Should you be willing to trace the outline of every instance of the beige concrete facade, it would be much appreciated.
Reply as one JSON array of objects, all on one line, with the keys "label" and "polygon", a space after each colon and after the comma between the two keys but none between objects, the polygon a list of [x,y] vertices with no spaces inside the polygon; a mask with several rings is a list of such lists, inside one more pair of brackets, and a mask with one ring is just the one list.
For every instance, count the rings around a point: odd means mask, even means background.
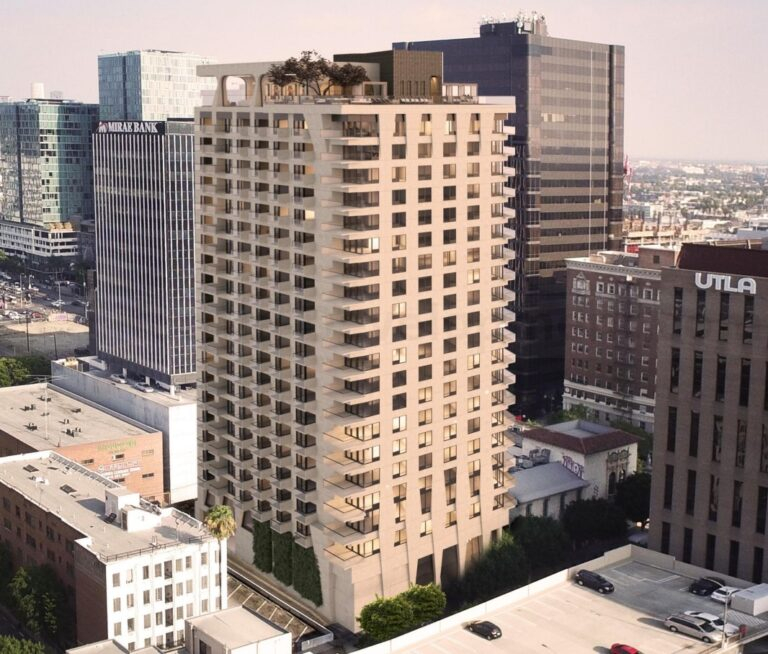
[{"label": "beige concrete facade", "polygon": [[[229,545],[242,560],[252,561],[251,521],[269,521],[274,532],[290,532],[301,546],[313,547],[319,563],[324,602],[320,609],[331,619],[353,628],[361,608],[377,596],[397,594],[413,582],[448,581],[508,523],[507,478],[504,458],[510,382],[508,283],[509,195],[505,119],[514,105],[406,103],[358,97],[291,97],[292,102],[273,100],[264,79],[266,63],[200,67],[199,74],[218,77],[215,105],[199,109],[196,118],[199,153],[198,310],[201,476],[198,513],[219,502],[232,506],[241,529]],[[228,76],[244,77],[248,98],[228,104],[223,84]],[[375,80],[365,87],[383,90]]]}]

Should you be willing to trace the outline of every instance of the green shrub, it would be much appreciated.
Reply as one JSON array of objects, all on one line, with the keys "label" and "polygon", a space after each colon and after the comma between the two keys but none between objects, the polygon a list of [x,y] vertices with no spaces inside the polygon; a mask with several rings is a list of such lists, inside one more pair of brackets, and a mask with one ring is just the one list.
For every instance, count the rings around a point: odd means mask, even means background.
[{"label": "green shrub", "polygon": [[567,534],[560,523],[550,517],[518,517],[512,525],[511,534],[516,542],[522,547],[532,570],[543,571],[556,570],[561,568],[569,548],[570,542]]},{"label": "green shrub", "polygon": [[526,584],[528,580],[529,566],[524,550],[512,537],[505,533],[499,540],[495,542],[476,559],[468,568],[463,578],[460,582],[458,590],[463,601],[468,602],[485,601]]},{"label": "green shrub", "polygon": [[580,544],[592,541],[613,539],[625,536],[627,529],[626,519],[623,509],[615,504],[604,499],[590,499],[586,500],[579,500],[568,505],[562,517],[562,523],[565,529],[575,543]]},{"label": "green shrub", "polygon": [[259,569],[265,572],[272,572],[273,563],[272,560],[272,530],[269,522],[265,522],[253,521],[253,563]]},{"label": "green shrub", "polygon": [[412,606],[400,594],[398,596],[391,598],[378,598],[363,608],[358,619],[363,630],[376,642],[380,642],[392,639],[416,627]]},{"label": "green shrub", "polygon": [[45,649],[42,643],[28,640],[19,639],[8,636],[0,636],[0,654],[45,654]]},{"label": "green shrub", "polygon": [[412,585],[409,589],[398,595],[407,601],[411,606],[414,616],[415,625],[419,625],[437,620],[441,618],[445,609],[446,603],[446,596],[440,587],[433,583],[426,585]]},{"label": "green shrub", "polygon": [[317,559],[312,547],[304,548],[294,541],[293,546],[293,559],[292,563],[293,571],[293,583],[295,590],[318,606],[323,603],[320,575]]},{"label": "green shrub", "polygon": [[292,554],[293,544],[293,538],[291,532],[281,533],[274,532],[272,535],[273,556],[273,573],[277,579],[286,585],[290,586],[293,582],[293,558]]}]

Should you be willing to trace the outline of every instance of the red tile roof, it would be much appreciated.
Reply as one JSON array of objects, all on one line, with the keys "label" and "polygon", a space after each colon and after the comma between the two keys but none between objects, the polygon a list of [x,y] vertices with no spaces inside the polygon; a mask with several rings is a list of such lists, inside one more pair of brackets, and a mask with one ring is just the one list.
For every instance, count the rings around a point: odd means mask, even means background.
[{"label": "red tile roof", "polygon": [[632,434],[619,430],[614,430],[603,433],[595,433],[589,436],[581,437],[550,430],[544,427],[527,430],[523,435],[524,439],[532,439],[552,446],[585,454],[592,454],[630,445],[639,442],[640,438]]}]

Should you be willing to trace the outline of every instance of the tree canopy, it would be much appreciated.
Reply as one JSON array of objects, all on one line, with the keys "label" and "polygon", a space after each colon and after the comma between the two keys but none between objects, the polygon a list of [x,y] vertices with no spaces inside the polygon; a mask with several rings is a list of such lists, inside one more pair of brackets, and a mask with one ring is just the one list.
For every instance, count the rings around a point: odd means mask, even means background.
[{"label": "tree canopy", "polygon": [[24,384],[34,383],[40,381],[36,377],[50,375],[50,361],[44,357],[38,356],[20,356],[16,357],[0,357],[0,387],[6,387]]},{"label": "tree canopy", "polygon": [[359,620],[361,627],[373,640],[380,642],[392,639],[406,632],[415,626],[414,612],[410,603],[400,595],[390,598],[378,598],[361,609]]},{"label": "tree canopy", "polygon": [[628,519],[636,523],[640,522],[644,523],[648,520],[650,507],[651,479],[651,475],[647,473],[635,473],[617,484],[615,501],[624,511]]},{"label": "tree canopy", "polygon": [[0,636],[0,654],[45,654],[45,649],[42,643],[37,642],[24,639],[19,639],[8,636]]},{"label": "tree canopy", "polygon": [[213,536],[219,540],[231,537],[236,531],[236,524],[232,510],[229,506],[223,505],[216,505],[207,512],[204,519],[204,523]]},{"label": "tree canopy", "polygon": [[587,499],[574,502],[567,506],[562,519],[563,526],[574,542],[580,544],[597,540],[605,540],[622,537],[626,534],[627,528],[626,518],[623,509],[615,504],[604,499]]},{"label": "tree canopy", "polygon": [[521,516],[516,519],[511,528],[512,537],[521,546],[524,551],[530,566],[533,570],[542,571],[561,568],[570,546],[569,538],[562,525],[551,517]]},{"label": "tree canopy", "polygon": [[412,585],[410,588],[399,595],[411,605],[413,611],[415,624],[418,626],[425,623],[434,621],[442,617],[446,604],[446,597],[444,592],[434,582],[426,585]]},{"label": "tree canopy", "polygon": [[350,63],[340,64],[328,60],[313,50],[301,51],[300,57],[292,57],[279,64],[273,64],[269,69],[267,75],[269,81],[282,89],[286,86],[294,82],[302,85],[309,91],[317,95],[327,95],[334,86],[345,88],[358,85],[369,79],[364,67]]}]

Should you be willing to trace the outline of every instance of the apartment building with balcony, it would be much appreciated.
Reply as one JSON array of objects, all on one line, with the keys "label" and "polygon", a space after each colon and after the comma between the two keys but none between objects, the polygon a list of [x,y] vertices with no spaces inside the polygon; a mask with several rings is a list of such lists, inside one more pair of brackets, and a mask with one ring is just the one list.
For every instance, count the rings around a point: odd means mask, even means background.
[{"label": "apartment building with balcony", "polygon": [[[281,97],[267,80],[268,63],[200,66],[198,74],[217,78],[215,102],[196,111],[200,200],[197,222],[200,488],[197,512],[220,502],[232,506],[240,529],[230,541],[231,554],[249,562],[253,559],[253,535],[268,525],[273,536],[290,534],[295,547],[314,549],[322,588],[322,613],[352,629],[362,607],[379,595],[393,595],[415,582],[448,581],[500,533],[509,518],[505,445],[511,384],[508,322],[510,238],[505,140],[510,128],[503,126],[514,105],[485,105],[470,97],[443,98],[432,93],[434,79],[442,79],[441,66],[402,66],[412,96],[392,98],[374,57],[364,64],[371,80],[353,89],[336,89],[328,96],[312,97],[289,85]],[[226,80],[235,76],[245,80],[246,100],[229,101]]]},{"label": "apartment building with balcony", "polygon": [[130,652],[154,645],[162,649],[175,648],[184,643],[186,619],[226,607],[226,545],[217,541],[199,521],[175,509],[159,507],[122,486],[51,450],[0,458],[0,537],[10,550],[14,566],[50,565],[68,598],[75,619],[74,632],[78,645],[112,638]]}]

